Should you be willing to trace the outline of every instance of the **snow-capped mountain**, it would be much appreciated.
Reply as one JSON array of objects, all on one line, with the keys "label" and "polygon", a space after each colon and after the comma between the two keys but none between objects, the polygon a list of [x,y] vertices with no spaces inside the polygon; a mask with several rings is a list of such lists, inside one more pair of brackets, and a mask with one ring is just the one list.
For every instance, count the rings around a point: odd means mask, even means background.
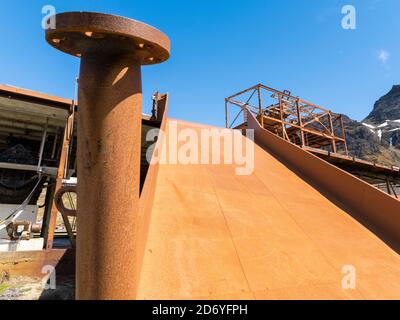
[{"label": "snow-capped mountain", "polygon": [[390,165],[400,165],[400,85],[395,85],[390,91],[376,102],[372,111],[365,120],[360,123],[349,118],[345,117],[344,122],[346,127],[348,147],[351,154],[364,159]]}]

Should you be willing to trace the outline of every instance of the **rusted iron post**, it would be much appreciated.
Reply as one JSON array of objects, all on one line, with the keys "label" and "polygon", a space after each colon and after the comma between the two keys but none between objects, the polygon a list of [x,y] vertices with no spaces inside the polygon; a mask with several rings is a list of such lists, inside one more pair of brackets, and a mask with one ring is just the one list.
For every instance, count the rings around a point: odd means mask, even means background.
[{"label": "rusted iron post", "polygon": [[[74,119],[73,112],[70,110],[66,123],[63,140],[61,148],[61,152],[59,166],[56,179],[55,192],[57,192],[62,186],[62,182],[64,175],[66,165],[67,157],[69,153],[69,149],[70,141],[72,134],[71,130]],[[45,240],[45,249],[52,249],[53,245],[54,237],[56,226],[58,211],[55,205],[52,203],[52,207],[47,228]],[[69,222],[64,219],[64,223],[70,238],[72,246],[75,246],[75,241],[73,237],[72,231],[69,227]]]},{"label": "rusted iron post", "polygon": [[278,95],[279,105],[280,118],[282,129],[282,138],[285,139],[285,125],[283,115],[283,109],[282,100],[282,96],[280,94]]},{"label": "rusted iron post", "polygon": [[55,186],[56,179],[50,178],[48,178],[47,183],[48,183],[48,187],[46,189],[45,204],[44,213],[40,236],[45,239],[44,240],[44,249],[46,249],[47,245],[47,241],[49,229],[49,223],[53,206],[53,202]]},{"label": "rusted iron post", "polygon": [[229,128],[228,117],[228,100],[225,100],[225,118],[226,128]]},{"label": "rusted iron post", "polygon": [[53,46],[60,50],[81,58],[79,86],[78,135],[77,155],[78,177],[77,194],[78,202],[77,229],[77,282],[76,295],[77,299],[135,299],[137,280],[135,276],[138,267],[135,262],[135,232],[138,210],[140,175],[141,120],[142,104],[141,65],[160,63],[168,59],[170,43],[168,37],[150,26],[134,20],[100,13],[72,12],[56,15],[56,28],[47,30],[46,39]]},{"label": "rusted iron post", "polygon": [[328,115],[330,128],[332,140],[332,147],[333,153],[337,153],[336,139],[334,129],[332,118],[332,114],[329,110]]},{"label": "rusted iron post", "polygon": [[296,108],[298,120],[299,130],[300,128],[301,142],[301,146],[304,147],[305,145],[305,138],[303,128],[302,117],[300,108],[299,104],[299,100],[297,100],[296,103]]},{"label": "rusted iron post", "polygon": [[344,145],[346,156],[348,156],[349,155],[348,150],[346,135],[346,133],[343,120],[343,116],[341,114],[340,117],[340,124],[342,133],[342,137],[344,140]]},{"label": "rusted iron post", "polygon": [[264,119],[262,106],[262,102],[261,87],[260,85],[257,86],[258,94],[258,105],[260,117],[260,122],[262,127],[264,128]]}]

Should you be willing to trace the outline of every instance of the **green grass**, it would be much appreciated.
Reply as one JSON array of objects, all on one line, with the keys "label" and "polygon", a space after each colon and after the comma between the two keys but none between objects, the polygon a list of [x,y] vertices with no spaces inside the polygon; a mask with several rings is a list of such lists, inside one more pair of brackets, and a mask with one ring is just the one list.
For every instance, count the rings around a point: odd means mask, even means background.
[{"label": "green grass", "polygon": [[0,284],[0,294],[3,294],[9,287],[9,286],[4,284]]}]

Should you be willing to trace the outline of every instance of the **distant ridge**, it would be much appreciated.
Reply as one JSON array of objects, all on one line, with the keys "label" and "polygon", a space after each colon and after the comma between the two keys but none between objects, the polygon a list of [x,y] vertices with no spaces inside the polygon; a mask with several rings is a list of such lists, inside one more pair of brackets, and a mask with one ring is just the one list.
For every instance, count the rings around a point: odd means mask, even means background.
[{"label": "distant ridge", "polygon": [[346,128],[348,145],[350,154],[363,159],[373,161],[384,164],[400,166],[400,85],[394,85],[390,91],[376,102],[371,113],[361,122],[353,120],[346,116],[344,118],[344,123]]}]

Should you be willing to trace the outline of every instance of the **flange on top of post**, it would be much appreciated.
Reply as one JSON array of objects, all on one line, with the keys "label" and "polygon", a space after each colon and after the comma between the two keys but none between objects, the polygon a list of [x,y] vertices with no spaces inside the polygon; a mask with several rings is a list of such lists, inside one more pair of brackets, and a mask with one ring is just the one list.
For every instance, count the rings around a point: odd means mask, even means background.
[{"label": "flange on top of post", "polygon": [[144,23],[132,19],[108,14],[87,12],[68,12],[55,15],[56,25],[55,29],[50,29],[46,30],[46,39],[49,44],[62,51],[80,58],[83,54],[92,52],[112,54],[128,54],[141,65],[149,65],[165,62],[169,57],[170,53],[170,40],[164,33]]}]

